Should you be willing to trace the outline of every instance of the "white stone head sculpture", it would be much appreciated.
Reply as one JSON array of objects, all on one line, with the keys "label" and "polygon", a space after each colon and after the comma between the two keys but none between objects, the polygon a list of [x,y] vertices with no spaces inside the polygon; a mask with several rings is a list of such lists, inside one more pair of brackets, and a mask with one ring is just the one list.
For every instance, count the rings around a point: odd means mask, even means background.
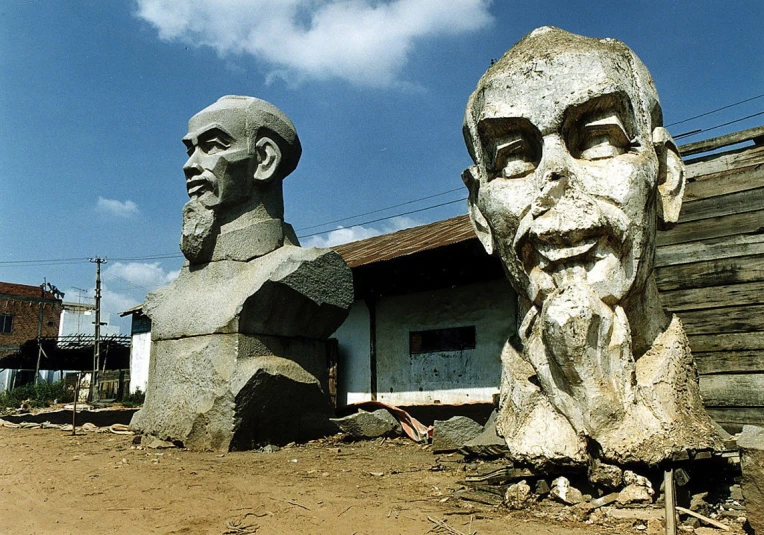
[{"label": "white stone head sculpture", "polygon": [[[211,261],[218,236],[222,227],[244,217],[247,223],[262,221],[283,221],[283,203],[282,180],[296,168],[301,155],[301,145],[294,125],[282,111],[266,101],[247,96],[225,96],[192,117],[189,122],[187,135],[183,138],[189,157],[183,168],[190,200],[184,208],[184,227],[180,248],[191,264]],[[275,249],[273,237],[269,235],[270,249]]]},{"label": "white stone head sculpture", "polygon": [[[651,75],[636,55],[620,41],[579,36],[546,26],[530,33],[487,70],[467,104],[463,132],[474,164],[462,175],[469,192],[469,210],[476,233],[488,252],[499,256],[526,312],[521,325],[518,345],[503,356],[504,374],[502,392],[504,435],[522,458],[561,458],[583,462],[595,441],[609,459],[646,460],[633,444],[619,453],[620,442],[636,425],[660,443],[663,424],[671,425],[671,415],[651,420],[647,415],[659,401],[648,401],[652,383],[638,384],[639,361],[671,323],[660,304],[653,274],[656,228],[667,227],[677,222],[685,183],[684,167],[673,140],[663,127],[661,108]],[[560,429],[557,441],[530,436],[514,426],[531,424],[534,419]],[[695,383],[693,405],[700,405]],[[691,372],[676,381],[693,381]]]}]

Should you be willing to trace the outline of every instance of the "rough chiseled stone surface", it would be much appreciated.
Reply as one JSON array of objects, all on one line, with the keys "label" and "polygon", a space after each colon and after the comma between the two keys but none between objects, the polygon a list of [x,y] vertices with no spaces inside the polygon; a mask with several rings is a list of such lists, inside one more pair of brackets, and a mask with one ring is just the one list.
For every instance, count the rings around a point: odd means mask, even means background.
[{"label": "rough chiseled stone surface", "polygon": [[341,418],[331,419],[339,428],[339,429],[353,438],[358,439],[370,439],[394,434],[401,428],[398,422],[386,409],[379,409],[372,412],[361,410],[354,414]]},{"label": "rough chiseled stone surface", "polygon": [[447,420],[436,420],[434,423],[432,445],[433,452],[455,451],[466,443],[480,434],[483,430],[482,426],[470,418],[463,416],[455,416]]},{"label": "rough chiseled stone surface", "polygon": [[737,441],[737,445],[741,453],[742,483],[742,490],[745,502],[748,521],[756,533],[764,533],[764,427],[746,425]]},{"label": "rough chiseled stone surface", "polygon": [[152,319],[152,349],[145,405],[132,419],[132,426],[139,431],[195,449],[248,449],[320,436],[338,429],[329,420],[333,413],[327,393],[327,337],[344,321],[353,299],[352,274],[340,256],[329,249],[301,248],[291,227],[283,221],[282,181],[296,166],[302,150],[294,126],[282,112],[269,103],[249,97],[228,96],[201,111],[189,120],[189,132],[183,139],[190,156],[184,167],[189,203],[184,207],[181,248],[187,260],[175,282],[148,295],[143,311]]},{"label": "rough chiseled stone surface", "polygon": [[510,459],[540,467],[551,465],[590,465],[594,459],[608,464],[659,463],[686,449],[720,448],[721,441],[701,402],[697,374],[680,318],[668,316],[661,307],[653,272],[656,230],[676,224],[685,187],[684,166],[672,138],[664,128],[658,96],[649,72],[632,51],[618,40],[585,38],[548,26],[533,31],[491,66],[468,101],[463,132],[474,164],[462,174],[469,193],[469,210],[475,231],[488,252],[500,257],[523,310],[517,336],[510,339],[503,350],[501,394],[497,430],[507,443]]},{"label": "rough chiseled stone surface", "polygon": [[502,456],[507,453],[507,447],[503,438],[498,435],[496,430],[497,412],[493,410],[481,433],[466,442],[463,446],[459,448],[459,452],[469,457],[493,457]]}]

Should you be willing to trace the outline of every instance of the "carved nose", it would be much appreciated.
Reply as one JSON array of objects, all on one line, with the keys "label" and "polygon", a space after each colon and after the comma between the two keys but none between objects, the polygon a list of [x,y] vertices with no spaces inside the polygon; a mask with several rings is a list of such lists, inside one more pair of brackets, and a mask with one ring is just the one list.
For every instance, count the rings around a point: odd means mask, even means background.
[{"label": "carved nose", "polygon": [[538,217],[549,210],[556,205],[568,187],[570,173],[566,170],[562,168],[555,168],[547,171],[543,174],[542,184],[540,186],[540,191],[532,206],[532,213],[534,217]]},{"label": "carved nose", "polygon": [[189,179],[199,175],[203,172],[203,168],[196,160],[195,155],[192,155],[183,166],[184,173],[187,179]]}]

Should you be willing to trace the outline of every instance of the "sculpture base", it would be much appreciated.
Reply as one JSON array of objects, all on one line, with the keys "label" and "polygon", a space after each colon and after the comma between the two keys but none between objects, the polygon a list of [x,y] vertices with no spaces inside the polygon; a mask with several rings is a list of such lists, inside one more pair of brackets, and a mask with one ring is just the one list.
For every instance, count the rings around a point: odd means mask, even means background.
[{"label": "sculpture base", "polygon": [[333,409],[326,394],[326,363],[327,347],[325,341],[242,334],[215,334],[152,342],[151,367],[144,407],[133,418],[131,424],[135,430],[166,440],[180,442],[187,448],[223,451],[252,449],[269,444],[282,445],[295,440],[307,440],[333,432],[335,428],[328,419],[333,416]]}]

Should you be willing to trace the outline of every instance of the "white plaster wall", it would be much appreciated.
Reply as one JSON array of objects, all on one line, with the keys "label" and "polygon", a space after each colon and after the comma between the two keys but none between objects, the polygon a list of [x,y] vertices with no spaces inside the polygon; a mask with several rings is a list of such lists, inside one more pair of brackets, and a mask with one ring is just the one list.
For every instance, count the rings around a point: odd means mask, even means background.
[{"label": "white plaster wall", "polygon": [[151,332],[132,334],[130,358],[130,392],[133,393],[139,388],[144,392],[146,391],[148,378],[151,341]]},{"label": "white plaster wall", "polygon": [[6,392],[10,387],[10,382],[11,370],[5,369],[7,370],[0,371],[0,392]]},{"label": "white plaster wall", "polygon": [[[382,298],[377,302],[377,374],[378,400],[397,405],[482,403],[492,401],[493,394],[498,393],[500,381],[500,356],[504,344],[516,326],[516,295],[505,279],[428,292]],[[369,360],[369,322],[368,311],[362,302],[355,302],[348,319],[334,335],[340,342],[339,393],[339,405],[370,399]],[[431,354],[425,356],[419,355],[412,359],[409,353],[409,332],[472,325],[476,326],[476,348],[457,355],[450,351],[446,356],[449,360],[437,363],[439,356]],[[432,374],[428,376],[425,365],[433,365]]]},{"label": "white plaster wall", "polygon": [[351,307],[348,317],[340,327],[332,336],[338,339],[339,343],[338,378],[338,402],[339,406],[371,400],[370,385],[370,374],[369,353],[370,341],[368,309],[363,301],[355,301]]}]

